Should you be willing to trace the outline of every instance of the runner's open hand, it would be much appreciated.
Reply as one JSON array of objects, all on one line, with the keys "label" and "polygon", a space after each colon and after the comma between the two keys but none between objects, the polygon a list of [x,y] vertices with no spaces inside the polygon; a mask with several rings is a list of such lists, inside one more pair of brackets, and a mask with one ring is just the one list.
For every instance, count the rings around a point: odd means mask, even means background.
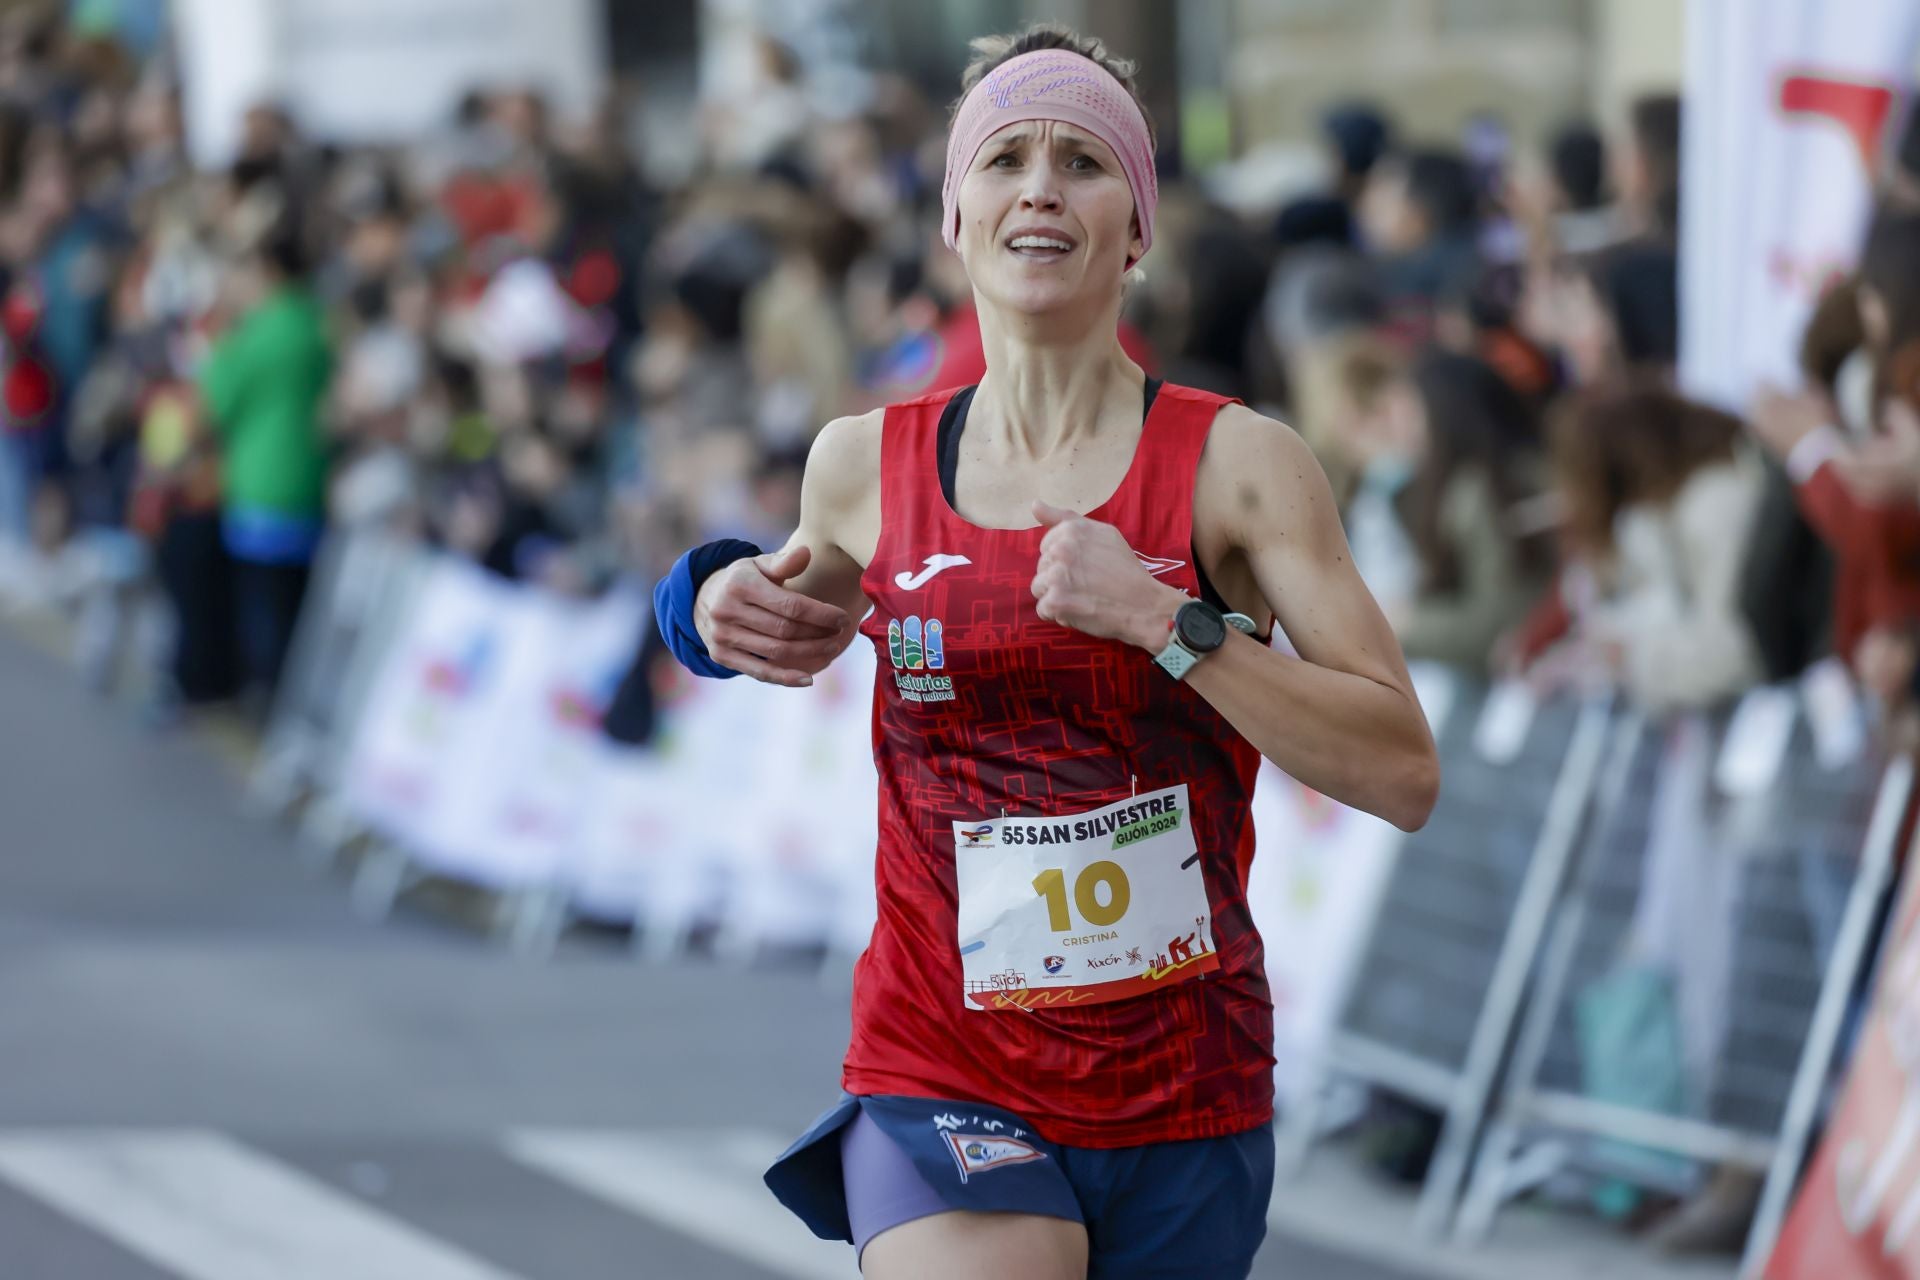
[{"label": "runner's open hand", "polygon": [[1167,644],[1168,622],[1187,596],[1150,575],[1128,543],[1114,526],[1038,501],[1032,507],[1036,519],[1047,528],[1031,587],[1040,617],[1095,636],[1121,640],[1157,654]]},{"label": "runner's open hand", "polygon": [[806,569],[812,556],[808,547],[799,546],[738,561],[714,573],[700,588],[693,611],[696,630],[714,661],[763,682],[790,687],[811,686],[812,676],[827,667],[849,645],[858,627],[845,610],[816,600],[783,585]]}]

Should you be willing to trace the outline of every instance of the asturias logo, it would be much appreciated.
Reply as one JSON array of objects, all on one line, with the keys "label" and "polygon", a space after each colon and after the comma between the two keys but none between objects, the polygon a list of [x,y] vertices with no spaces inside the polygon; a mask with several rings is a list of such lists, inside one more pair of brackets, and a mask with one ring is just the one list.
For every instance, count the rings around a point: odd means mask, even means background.
[{"label": "asturias logo", "polygon": [[903,620],[890,620],[888,628],[889,652],[892,664],[897,669],[920,670],[945,668],[943,623],[937,618],[922,619],[916,615]]},{"label": "asturias logo", "polygon": [[945,668],[944,626],[939,618],[925,618],[914,615],[902,620],[890,620],[888,624],[888,651],[895,673],[896,685],[905,700],[915,702],[935,702],[950,701],[954,698],[952,678],[944,675],[904,674],[908,672],[936,672]]}]

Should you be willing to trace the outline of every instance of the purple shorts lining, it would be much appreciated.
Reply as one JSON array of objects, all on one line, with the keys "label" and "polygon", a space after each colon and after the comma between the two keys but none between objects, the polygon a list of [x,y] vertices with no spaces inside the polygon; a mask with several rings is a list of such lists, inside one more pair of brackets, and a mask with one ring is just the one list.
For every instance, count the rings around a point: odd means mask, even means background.
[{"label": "purple shorts lining", "polygon": [[861,1108],[841,1132],[841,1156],[846,1204],[857,1260],[870,1240],[893,1227],[952,1209],[921,1174],[905,1151]]}]

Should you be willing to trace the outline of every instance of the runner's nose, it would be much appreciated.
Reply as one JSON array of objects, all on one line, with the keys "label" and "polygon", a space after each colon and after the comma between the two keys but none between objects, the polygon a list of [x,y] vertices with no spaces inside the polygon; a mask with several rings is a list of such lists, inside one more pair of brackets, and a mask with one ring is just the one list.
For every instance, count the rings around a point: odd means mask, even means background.
[{"label": "runner's nose", "polygon": [[1056,178],[1047,165],[1031,165],[1028,169],[1028,175],[1021,192],[1020,202],[1023,209],[1045,212],[1058,212],[1064,206]]}]

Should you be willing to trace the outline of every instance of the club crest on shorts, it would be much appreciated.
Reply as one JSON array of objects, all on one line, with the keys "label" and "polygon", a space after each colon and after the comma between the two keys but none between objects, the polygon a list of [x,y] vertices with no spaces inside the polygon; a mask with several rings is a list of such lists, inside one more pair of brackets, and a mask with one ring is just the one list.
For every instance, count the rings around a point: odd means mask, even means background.
[{"label": "club crest on shorts", "polygon": [[1026,1142],[1011,1138],[1003,1138],[947,1131],[942,1135],[955,1159],[961,1180],[964,1184],[971,1175],[1010,1165],[1021,1164],[1046,1159],[1045,1153]]}]

